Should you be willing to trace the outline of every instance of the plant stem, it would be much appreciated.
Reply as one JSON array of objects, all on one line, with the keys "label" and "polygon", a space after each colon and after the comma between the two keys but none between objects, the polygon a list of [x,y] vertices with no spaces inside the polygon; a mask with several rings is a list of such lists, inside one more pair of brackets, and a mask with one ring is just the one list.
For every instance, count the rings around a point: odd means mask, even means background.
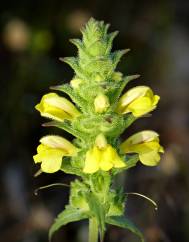
[{"label": "plant stem", "polygon": [[89,221],[89,241],[87,242],[98,242],[98,223],[96,218],[94,217],[92,218],[90,218]]}]

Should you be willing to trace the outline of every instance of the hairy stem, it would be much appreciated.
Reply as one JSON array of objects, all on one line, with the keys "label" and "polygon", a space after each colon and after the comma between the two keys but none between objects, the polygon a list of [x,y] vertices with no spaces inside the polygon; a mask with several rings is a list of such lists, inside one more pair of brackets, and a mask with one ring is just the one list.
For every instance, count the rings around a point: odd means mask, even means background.
[{"label": "hairy stem", "polygon": [[96,218],[94,217],[92,218],[90,218],[89,221],[89,238],[88,242],[98,242],[98,223]]}]

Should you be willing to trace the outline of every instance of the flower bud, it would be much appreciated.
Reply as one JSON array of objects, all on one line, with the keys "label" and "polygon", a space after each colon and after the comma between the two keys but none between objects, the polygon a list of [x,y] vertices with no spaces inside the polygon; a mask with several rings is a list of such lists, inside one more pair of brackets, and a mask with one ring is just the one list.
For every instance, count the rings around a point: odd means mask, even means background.
[{"label": "flower bud", "polygon": [[99,94],[99,96],[98,94],[94,101],[95,111],[95,112],[99,113],[102,113],[106,111],[109,106],[110,106],[108,97],[107,96],[103,94]]},{"label": "flower bud", "polygon": [[79,87],[79,85],[84,81],[78,78],[75,79],[72,79],[70,82],[70,83],[73,89],[74,88],[75,89]]},{"label": "flower bud", "polygon": [[95,143],[98,148],[101,149],[105,148],[107,145],[107,141],[104,135],[103,134],[99,134],[96,138]]},{"label": "flower bud", "polygon": [[121,81],[123,74],[120,72],[113,72],[112,77],[113,80],[117,81]]}]

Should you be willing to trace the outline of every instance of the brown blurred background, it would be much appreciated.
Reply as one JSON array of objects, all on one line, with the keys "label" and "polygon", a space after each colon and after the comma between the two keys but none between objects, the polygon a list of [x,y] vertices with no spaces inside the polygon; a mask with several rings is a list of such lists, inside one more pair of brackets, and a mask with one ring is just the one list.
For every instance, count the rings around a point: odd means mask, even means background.
[{"label": "brown blurred background", "polygon": [[[0,131],[1,135],[0,156],[0,242],[48,242],[48,229],[54,218],[64,207],[68,200],[68,188],[53,188],[39,192],[38,196],[34,196],[34,190],[40,186],[56,182],[63,182],[68,184],[74,177],[59,172],[53,175],[43,174],[36,178],[33,177],[37,169],[33,164],[32,156],[35,152],[40,137],[45,134],[51,133],[67,135],[56,129],[41,128],[42,119],[34,108],[42,95],[48,92],[49,86],[69,81],[73,74],[72,70],[65,64],[58,61],[58,57],[76,55],[76,49],[68,42],[69,38],[80,37],[79,28],[92,16],[100,20],[111,23],[110,31],[119,30],[120,33],[114,42],[114,49],[131,48],[131,52],[124,58],[117,68],[127,74],[141,74],[141,78],[135,81],[134,85],[149,85],[162,97],[158,109],[154,111],[152,117],[139,120],[128,129],[126,136],[143,129],[153,129],[160,133],[162,143],[166,151],[159,166],[155,168],[144,167],[139,165],[120,178],[124,185],[126,191],[142,193],[154,199],[158,204],[159,210],[155,211],[152,205],[139,197],[129,195],[126,213],[143,230],[148,242],[189,242],[189,178],[188,173],[189,151],[189,118],[188,114],[189,100],[189,1],[175,0],[144,1],[128,0],[97,0],[89,1],[65,0],[43,1],[21,0],[19,1],[2,1],[0,8],[0,101],[1,106],[0,119]],[[57,233],[53,240],[55,242],[86,242],[87,234],[87,221],[70,224]],[[133,242],[138,241],[136,237],[125,230],[109,227],[105,242]]]}]

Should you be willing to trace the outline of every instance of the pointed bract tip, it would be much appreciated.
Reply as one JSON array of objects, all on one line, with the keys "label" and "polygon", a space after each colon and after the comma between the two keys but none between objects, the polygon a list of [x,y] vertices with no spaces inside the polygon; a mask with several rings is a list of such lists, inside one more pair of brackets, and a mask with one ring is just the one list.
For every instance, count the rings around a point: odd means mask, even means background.
[{"label": "pointed bract tip", "polygon": [[49,89],[52,90],[59,90],[61,87],[61,85],[57,85],[55,86],[50,86]]},{"label": "pointed bract tip", "polygon": [[62,57],[57,58],[62,62],[64,62],[64,59],[66,58]]},{"label": "pointed bract tip", "polygon": [[129,52],[131,49],[129,48],[125,49],[123,51],[125,54]]},{"label": "pointed bract tip", "polygon": [[54,126],[55,122],[56,121],[52,121],[44,123],[43,122],[42,127],[47,127]]}]

